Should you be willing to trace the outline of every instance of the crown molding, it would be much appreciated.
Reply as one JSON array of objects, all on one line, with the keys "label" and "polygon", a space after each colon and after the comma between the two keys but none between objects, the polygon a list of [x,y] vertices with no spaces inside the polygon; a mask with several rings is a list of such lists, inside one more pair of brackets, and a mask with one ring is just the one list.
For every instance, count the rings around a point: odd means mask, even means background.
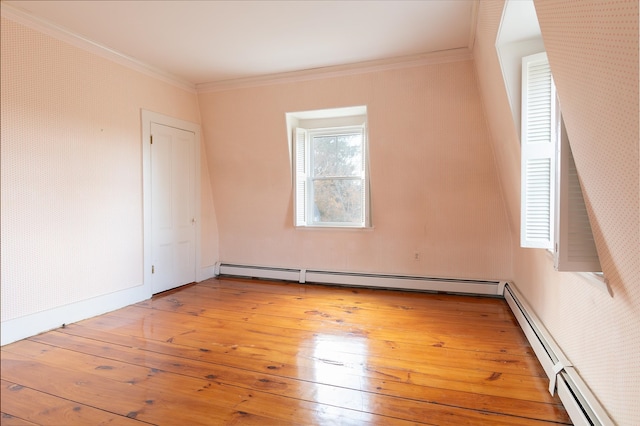
[{"label": "crown molding", "polygon": [[81,49],[119,64],[126,67],[182,89],[196,94],[196,88],[194,84],[167,72],[121,53],[101,44],[97,43],[41,18],[35,16],[17,7],[1,2],[0,5],[0,15],[3,17]]},{"label": "crown molding", "polygon": [[472,51],[468,47],[449,50],[364,62],[281,73],[244,78],[196,84],[196,92],[201,93],[214,92],[253,87],[306,81],[355,75],[366,73],[400,69],[435,64],[464,61],[473,59]]},{"label": "crown molding", "polygon": [[[356,63],[265,75],[204,83],[194,84],[165,71],[123,54],[108,47],[95,42],[14,6],[0,2],[0,12],[1,16],[79,48],[184,90],[194,93],[205,93],[253,87],[306,81],[355,75],[451,62],[465,61],[473,59],[472,50],[468,47],[378,60],[361,62]],[[475,6],[471,18],[475,20],[477,12]],[[468,42],[473,46],[473,38]]]}]

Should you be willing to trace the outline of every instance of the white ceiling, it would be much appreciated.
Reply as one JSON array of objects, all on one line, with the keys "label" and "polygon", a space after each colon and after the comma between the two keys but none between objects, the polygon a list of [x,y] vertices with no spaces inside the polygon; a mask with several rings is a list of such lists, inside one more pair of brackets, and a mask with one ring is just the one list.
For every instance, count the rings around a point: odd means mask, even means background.
[{"label": "white ceiling", "polygon": [[192,84],[202,84],[371,61],[399,59],[436,52],[472,47],[475,24],[475,0],[351,1],[132,1],[33,1],[14,1],[2,0],[3,4],[17,8],[41,20],[173,75]]}]

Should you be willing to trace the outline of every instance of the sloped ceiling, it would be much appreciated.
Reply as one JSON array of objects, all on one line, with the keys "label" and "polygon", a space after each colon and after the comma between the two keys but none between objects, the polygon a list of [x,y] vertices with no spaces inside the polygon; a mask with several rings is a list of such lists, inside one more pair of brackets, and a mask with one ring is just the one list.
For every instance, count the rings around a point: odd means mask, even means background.
[{"label": "sloped ceiling", "polygon": [[471,48],[475,27],[475,0],[427,0],[421,1],[2,1],[2,3],[42,21],[166,72],[194,85],[249,78],[266,75],[382,60],[405,60],[417,55]]}]

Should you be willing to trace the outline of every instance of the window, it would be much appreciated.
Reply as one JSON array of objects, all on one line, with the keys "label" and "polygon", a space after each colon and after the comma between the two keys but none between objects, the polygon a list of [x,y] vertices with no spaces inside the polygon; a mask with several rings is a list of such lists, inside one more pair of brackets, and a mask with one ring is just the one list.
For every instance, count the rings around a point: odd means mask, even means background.
[{"label": "window", "polygon": [[[302,113],[295,113],[287,117],[289,122],[296,125],[292,127],[293,139],[293,153],[292,158],[294,197],[294,213],[295,227],[342,227],[363,228],[369,226],[369,190],[367,169],[366,115],[360,114],[365,110],[348,108],[347,109],[315,111]],[[355,111],[361,113],[350,116],[344,115]]]},{"label": "window", "polygon": [[554,84],[546,54],[542,53],[524,57],[522,63],[522,126],[521,229],[521,247],[545,248],[553,251],[555,267],[558,271],[600,272],[601,269],[577,171],[562,118]]}]

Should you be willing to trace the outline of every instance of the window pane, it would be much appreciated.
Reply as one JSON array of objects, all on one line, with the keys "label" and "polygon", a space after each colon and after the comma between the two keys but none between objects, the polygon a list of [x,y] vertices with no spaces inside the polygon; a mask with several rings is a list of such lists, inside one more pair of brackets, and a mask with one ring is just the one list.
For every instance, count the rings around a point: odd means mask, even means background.
[{"label": "window pane", "polygon": [[342,223],[359,224],[363,222],[363,183],[361,179],[324,179],[313,181],[314,197],[314,202],[313,217],[315,223]]},{"label": "window pane", "polygon": [[314,136],[312,141],[313,151],[313,172],[314,176],[319,177],[351,176],[360,176],[362,169],[362,135],[359,133],[351,134]]}]

